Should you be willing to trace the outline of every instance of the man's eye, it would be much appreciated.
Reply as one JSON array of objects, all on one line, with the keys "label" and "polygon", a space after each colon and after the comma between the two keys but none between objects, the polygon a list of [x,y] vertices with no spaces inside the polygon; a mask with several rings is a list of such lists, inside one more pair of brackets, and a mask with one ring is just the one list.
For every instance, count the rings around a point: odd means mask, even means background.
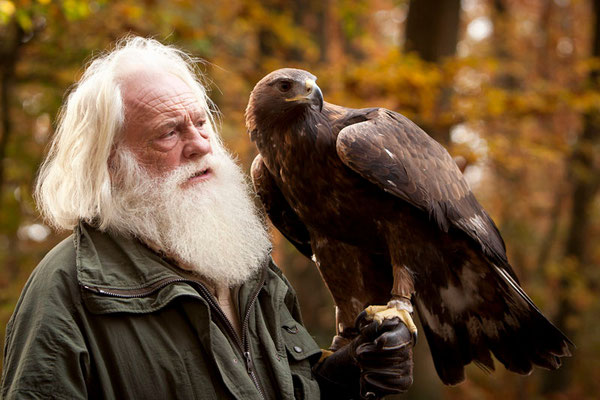
[{"label": "man's eye", "polygon": [[204,126],[206,121],[204,120],[198,120],[195,124],[195,126],[199,128]]},{"label": "man's eye", "polygon": [[292,87],[291,82],[287,81],[281,81],[278,86],[280,91],[285,92],[289,91],[291,88]]},{"label": "man's eye", "polygon": [[167,139],[172,137],[176,135],[176,131],[174,130],[172,130],[160,136],[161,139]]}]

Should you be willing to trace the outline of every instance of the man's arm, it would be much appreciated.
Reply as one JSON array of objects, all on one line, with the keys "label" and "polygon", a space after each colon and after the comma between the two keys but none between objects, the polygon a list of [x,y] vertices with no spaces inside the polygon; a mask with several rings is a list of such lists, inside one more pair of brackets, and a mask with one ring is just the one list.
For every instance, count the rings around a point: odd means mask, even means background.
[{"label": "man's arm", "polygon": [[[313,366],[313,375],[319,384],[322,399],[345,399],[376,398],[389,394],[406,392],[412,384],[413,378],[412,337],[407,327],[397,318],[390,320],[386,320],[380,325],[375,322],[365,324],[359,315],[359,335],[351,342],[334,353],[324,350],[322,356]],[[302,322],[298,301],[294,289],[276,265],[271,260],[270,267],[287,285],[288,291],[285,301],[287,307],[296,321]]]},{"label": "man's arm", "polygon": [[348,344],[332,354],[323,356],[313,369],[314,374],[321,388],[322,398],[351,399],[377,399],[385,395],[403,393],[412,385],[412,372],[413,368],[412,357],[412,337],[407,327],[397,317],[380,324],[374,321],[360,328],[359,335]]},{"label": "man's arm", "polygon": [[7,325],[2,379],[0,396],[4,399],[62,399],[87,398],[85,371],[89,366],[89,358],[81,330],[76,321],[75,301],[72,296],[78,296],[73,276],[65,275],[65,271],[53,271],[48,264],[38,266],[25,286],[12,317]]}]

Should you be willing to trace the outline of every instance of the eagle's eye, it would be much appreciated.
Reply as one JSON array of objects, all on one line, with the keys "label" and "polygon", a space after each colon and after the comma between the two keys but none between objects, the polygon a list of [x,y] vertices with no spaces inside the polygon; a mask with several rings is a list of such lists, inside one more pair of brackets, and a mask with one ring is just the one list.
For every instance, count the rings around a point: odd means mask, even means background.
[{"label": "eagle's eye", "polygon": [[289,81],[285,80],[281,81],[280,81],[277,86],[280,91],[284,93],[289,91],[291,89],[292,85],[293,84]]}]

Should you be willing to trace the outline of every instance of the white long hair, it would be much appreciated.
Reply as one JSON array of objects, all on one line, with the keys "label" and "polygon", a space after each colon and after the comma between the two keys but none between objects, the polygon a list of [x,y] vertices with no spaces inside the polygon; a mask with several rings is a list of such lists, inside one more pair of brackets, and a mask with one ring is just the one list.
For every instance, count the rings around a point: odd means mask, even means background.
[{"label": "white long hair", "polygon": [[[120,90],[120,83],[127,74],[141,68],[150,68],[177,76],[195,92],[199,102],[205,109],[213,132],[216,128],[215,123],[216,108],[207,96],[202,75],[197,67],[198,61],[179,49],[164,45],[153,39],[131,36],[120,40],[112,51],[102,54],[90,63],[79,82],[74,86],[60,112],[56,131],[47,157],[40,167],[34,193],[38,208],[49,224],[58,229],[72,229],[80,219],[105,230],[114,208],[109,169],[109,160],[119,139],[119,135],[124,123],[124,107]],[[219,134],[210,139],[220,141]]]}]

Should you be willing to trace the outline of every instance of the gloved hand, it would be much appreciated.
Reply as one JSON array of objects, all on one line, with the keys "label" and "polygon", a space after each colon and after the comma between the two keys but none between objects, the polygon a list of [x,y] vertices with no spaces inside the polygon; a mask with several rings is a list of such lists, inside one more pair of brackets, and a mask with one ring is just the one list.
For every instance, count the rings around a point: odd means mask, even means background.
[{"label": "gloved hand", "polygon": [[349,398],[376,399],[385,395],[402,393],[408,390],[412,383],[412,349],[413,345],[411,335],[406,325],[397,318],[385,320],[380,324],[373,321],[369,322],[359,317],[356,324],[359,334],[348,344],[322,360],[315,366],[314,373],[321,387],[323,398]]}]

